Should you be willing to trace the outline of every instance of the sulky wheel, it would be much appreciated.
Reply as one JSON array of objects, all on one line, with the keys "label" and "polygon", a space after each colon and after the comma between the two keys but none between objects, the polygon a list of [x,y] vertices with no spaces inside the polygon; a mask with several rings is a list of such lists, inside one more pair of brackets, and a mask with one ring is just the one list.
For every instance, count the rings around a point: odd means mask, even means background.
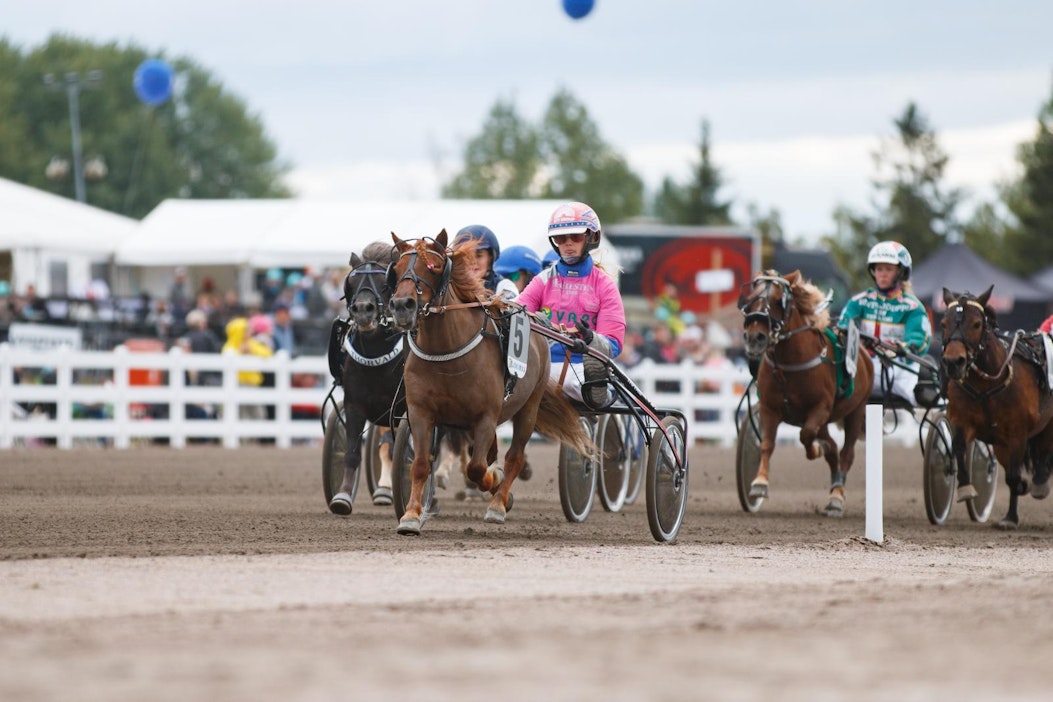
[{"label": "sulky wheel", "polygon": [[973,441],[966,451],[969,472],[972,484],[977,490],[977,496],[966,502],[968,513],[972,521],[980,523],[986,522],[990,515],[992,510],[996,494],[998,479],[998,464],[987,444],[979,441]]},{"label": "sulky wheel", "polygon": [[623,415],[625,446],[628,462],[628,481],[625,504],[634,504],[640,493],[646,473],[647,457],[647,448],[645,434],[639,423],[630,415]]},{"label": "sulky wheel", "polygon": [[[411,431],[408,420],[402,420],[395,431],[395,436],[392,454],[392,489],[393,497],[392,501],[397,519],[401,520],[409,501],[412,484],[412,478],[411,471],[415,453]],[[434,476],[435,464],[433,461],[422,497],[422,504],[425,508],[425,512],[433,511],[435,485]]]},{"label": "sulky wheel", "polygon": [[624,433],[624,425],[617,416],[607,414],[600,417],[597,426],[597,444],[601,451],[598,475],[598,492],[602,507],[609,512],[619,512],[625,503],[628,488],[629,462]]},{"label": "sulky wheel", "polygon": [[736,468],[737,490],[740,504],[743,510],[752,514],[759,510],[764,501],[764,497],[749,497],[751,485],[757,474],[760,463],[760,439],[759,435],[760,421],[760,406],[754,406],[750,415],[744,414],[740,422],[737,438],[736,449]]},{"label": "sulky wheel", "polygon": [[[573,523],[582,523],[588,517],[597,491],[597,467],[596,462],[580,454],[572,447],[563,444],[560,448],[558,466],[559,492],[562,509],[567,520]],[[587,433],[592,435],[593,423],[583,417],[579,419]]]},{"label": "sulky wheel", "polygon": [[683,426],[671,415],[661,421],[666,430],[664,435],[661,426],[655,429],[649,449],[646,486],[646,499],[649,525],[653,536],[658,542],[670,542],[675,541],[682,523],[686,508],[688,478],[686,437]]},{"label": "sulky wheel", "polygon": [[[324,433],[322,465],[323,477],[323,489],[327,507],[335,494],[339,492],[343,480],[344,470],[344,460],[347,447],[346,428],[343,419],[343,404],[339,403],[335,412],[331,412],[326,422],[326,428]],[[352,505],[357,494],[359,482],[358,471],[350,493]]]},{"label": "sulky wheel", "polygon": [[923,487],[925,507],[929,521],[934,525],[944,524],[950,512],[955,496],[955,466],[952,448],[952,434],[950,424],[944,412],[940,411],[936,413],[926,438],[923,453]]}]

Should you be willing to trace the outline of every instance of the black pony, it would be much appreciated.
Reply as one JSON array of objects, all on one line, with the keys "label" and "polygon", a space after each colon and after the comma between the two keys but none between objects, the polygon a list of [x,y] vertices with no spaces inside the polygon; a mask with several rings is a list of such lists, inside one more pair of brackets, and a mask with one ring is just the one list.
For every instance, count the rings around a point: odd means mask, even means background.
[{"label": "black pony", "polygon": [[[392,427],[397,418],[406,414],[403,374],[407,350],[402,333],[392,330],[386,314],[390,293],[385,284],[385,274],[393,259],[393,250],[389,243],[376,242],[366,246],[360,257],[352,252],[349,263],[353,268],[344,281],[344,295],[349,315],[347,322],[336,320],[330,342],[330,365],[335,377],[338,372],[343,389],[347,448],[344,458],[344,475],[340,490],[330,499],[329,508],[334,514],[347,515],[352,511],[352,489],[361,462],[363,429],[367,421],[378,427]],[[388,452],[382,451],[382,471],[372,498],[375,505],[390,505],[392,500],[391,483],[390,432],[386,433]]]}]

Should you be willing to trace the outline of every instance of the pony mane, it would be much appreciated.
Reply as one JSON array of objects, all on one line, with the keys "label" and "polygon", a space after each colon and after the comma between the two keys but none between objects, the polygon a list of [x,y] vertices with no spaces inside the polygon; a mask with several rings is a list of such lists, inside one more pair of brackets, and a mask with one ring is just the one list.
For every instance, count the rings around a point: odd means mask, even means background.
[{"label": "pony mane", "polygon": [[448,249],[447,253],[452,261],[450,280],[450,290],[459,302],[473,302],[490,296],[481,279],[474,274],[470,264],[474,259],[480,240],[467,236],[466,240]]},{"label": "pony mane", "polygon": [[799,277],[791,286],[795,305],[804,319],[814,327],[821,330],[828,327],[830,320],[828,308],[816,311],[820,304],[825,300],[825,296],[820,289],[809,280]]},{"label": "pony mane", "polygon": [[394,261],[397,257],[394,249],[391,244],[380,241],[375,241],[365,246],[362,251],[361,256],[364,261],[372,261],[387,265]]}]

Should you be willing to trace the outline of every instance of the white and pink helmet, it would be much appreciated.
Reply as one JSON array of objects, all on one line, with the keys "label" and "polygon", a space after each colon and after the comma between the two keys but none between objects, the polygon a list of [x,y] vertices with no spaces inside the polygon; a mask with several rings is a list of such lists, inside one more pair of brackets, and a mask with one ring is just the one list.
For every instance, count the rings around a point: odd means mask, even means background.
[{"label": "white and pink helmet", "polygon": [[551,215],[548,226],[548,233],[550,245],[559,255],[559,248],[552,240],[553,236],[564,234],[573,234],[582,233],[586,234],[586,244],[582,255],[587,254],[598,247],[602,233],[600,220],[594,211],[589,205],[579,202],[572,202],[559,206]]}]

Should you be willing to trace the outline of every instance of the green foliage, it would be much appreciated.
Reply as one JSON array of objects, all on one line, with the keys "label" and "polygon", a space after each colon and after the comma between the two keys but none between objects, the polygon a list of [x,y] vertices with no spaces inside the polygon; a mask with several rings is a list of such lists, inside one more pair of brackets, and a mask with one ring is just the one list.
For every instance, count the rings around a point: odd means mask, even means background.
[{"label": "green foliage", "polygon": [[492,108],[480,134],[469,141],[465,151],[465,168],[442,188],[442,196],[452,198],[504,199],[525,199],[537,196],[535,180],[542,163],[538,145],[539,139],[536,130],[516,113],[514,103],[499,101]]},{"label": "green foliage", "polygon": [[443,186],[443,196],[450,197],[526,199],[536,197],[588,202],[600,215],[603,221],[611,223],[639,214],[643,207],[643,181],[629,169],[627,161],[602,139],[598,129],[583,105],[563,89],[553,97],[539,126],[532,127],[517,115],[512,105],[500,101],[492,108],[481,133],[470,141],[466,147],[464,169]]},{"label": "green foliage", "polygon": [[871,284],[865,265],[865,253],[880,240],[896,240],[907,247],[917,264],[941,247],[959,229],[954,214],[964,195],[960,189],[945,190],[942,183],[948,157],[939,145],[936,135],[914,103],[909,103],[901,116],[893,120],[897,130],[896,138],[885,140],[873,156],[877,174],[874,180],[874,214],[859,213],[841,205],[834,213],[836,232],[822,240],[837,262],[850,277],[854,286],[861,288]]},{"label": "green foliage", "polygon": [[[249,114],[243,101],[227,93],[205,70],[186,58],[171,60],[135,46],[99,45],[59,34],[25,54],[0,38],[0,176],[72,198],[76,195],[72,174],[54,182],[45,176],[45,168],[53,156],[72,160],[71,116],[63,78],[70,71],[86,77],[93,71],[101,71],[100,81],[78,92],[83,159],[103,158],[108,174],[96,181],[86,180],[88,204],[135,217],[144,216],[166,197],[209,198],[286,197],[289,193],[280,180],[288,167],[276,162],[276,148],[266,136],[260,118]],[[174,67],[178,86],[171,100],[152,108],[141,103],[133,90],[133,74],[140,63],[147,58],[161,58]],[[59,90],[46,85],[43,77],[51,73]]]},{"label": "green foliage", "polygon": [[708,120],[703,120],[699,150],[699,159],[693,168],[693,179],[684,185],[678,185],[671,178],[666,177],[655,199],[655,212],[661,221],[671,224],[704,225],[721,225],[733,223],[730,214],[731,201],[719,201],[716,195],[724,183],[720,171],[712,162],[710,155],[710,126]]}]

